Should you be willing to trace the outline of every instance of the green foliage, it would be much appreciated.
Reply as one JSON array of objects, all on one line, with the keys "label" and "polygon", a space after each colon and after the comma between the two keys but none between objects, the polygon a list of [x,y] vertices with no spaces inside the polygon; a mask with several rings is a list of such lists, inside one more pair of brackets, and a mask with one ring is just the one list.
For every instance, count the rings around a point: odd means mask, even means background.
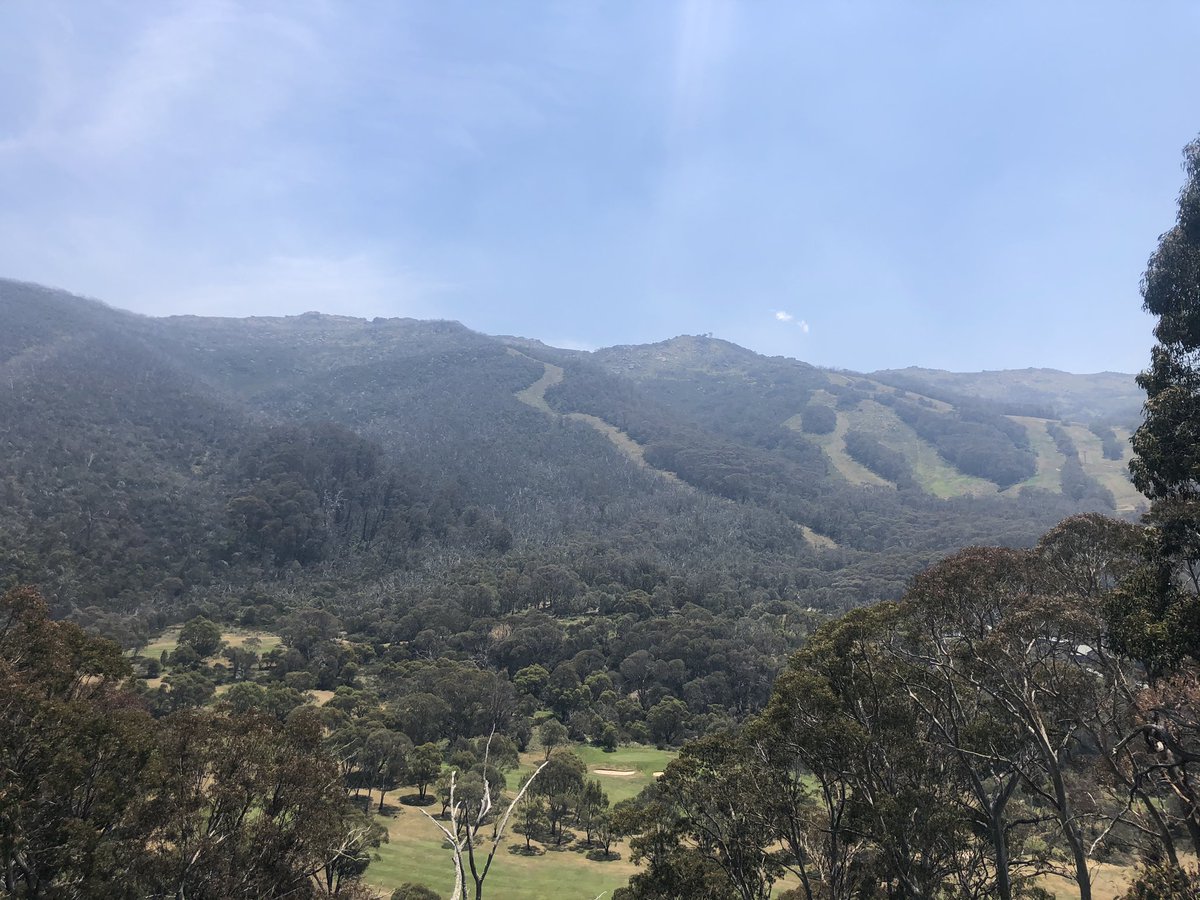
[{"label": "green foliage", "polygon": [[568,738],[568,732],[566,727],[556,719],[551,718],[544,721],[538,728],[537,732],[539,741],[544,751],[546,758],[549,759],[555,748],[565,743]]},{"label": "green foliage", "polygon": [[1036,462],[1023,428],[1005,417],[984,409],[967,409],[957,412],[935,412],[903,400],[888,397],[891,409],[923,438],[935,446],[941,456],[963,473],[985,478],[1005,488],[1031,477],[1036,471]]},{"label": "green foliage", "polygon": [[611,752],[616,750],[619,742],[619,733],[616,727],[610,723],[606,723],[603,727],[599,735],[596,739],[597,744],[604,748],[607,751]]},{"label": "green foliage", "polygon": [[[1026,541],[1073,508],[1047,496],[948,505],[913,492],[903,499],[853,490],[832,474],[820,449],[783,425],[823,389],[849,403],[855,396],[818,369],[703,340],[688,341],[702,366],[677,353],[653,378],[614,374],[564,357],[565,381],[547,395],[555,410],[592,412],[641,440],[649,462],[673,470],[700,491],[687,493],[631,465],[592,429],[533,411],[513,397],[541,375],[541,363],[452,323],[364,322],[318,316],[256,322],[140,319],[53,292],[0,282],[0,314],[10,328],[0,359],[13,359],[11,390],[0,397],[0,432],[15,451],[0,462],[0,480],[9,516],[0,531],[0,564],[15,577],[42,580],[61,614],[70,614],[131,647],[170,623],[196,617],[267,625],[305,601],[340,617],[345,606],[357,609],[346,630],[387,644],[398,630],[417,656],[478,655],[488,640],[484,620],[535,609],[556,618],[634,613],[641,621],[663,616],[687,602],[733,616],[758,603],[789,602],[793,618],[809,607],[832,610],[899,594],[905,579],[934,555],[981,536],[1006,543]],[[510,672],[551,661],[530,630],[522,629],[494,656]],[[343,683],[339,661],[311,669],[323,691]],[[839,542],[841,552],[821,553],[808,544],[796,523]],[[456,621],[447,626],[425,605],[435,594]],[[472,621],[476,633],[452,647],[463,617]],[[378,585],[397,571],[406,572],[398,594]],[[568,716],[580,698],[561,693],[556,702]],[[687,589],[665,596],[670,579],[684,579]],[[713,496],[747,501],[743,508],[717,502]],[[653,361],[659,349],[631,352]],[[66,334],[71,352],[55,350]]]},{"label": "green foliage", "polygon": [[152,707],[157,716],[185,710],[197,709],[207,704],[215,694],[215,683],[208,677],[199,671],[179,671],[168,675],[154,694]]},{"label": "green foliage", "polygon": [[1135,882],[1119,900],[1191,900],[1200,895],[1200,871],[1194,869],[1188,870],[1167,864],[1148,865],[1140,870]]},{"label": "green foliage", "polygon": [[[1186,803],[1168,813],[1179,790],[1193,790],[1181,767],[1200,747],[1200,689],[1193,668],[1147,691],[1141,673],[1111,647],[1104,605],[1142,566],[1142,529],[1092,513],[1067,520],[1047,534],[1032,551],[969,547],[917,576],[903,602],[854,611],[820,628],[777,680],[769,707],[740,731],[690,742],[652,788],[613,809],[613,820],[632,835],[630,846],[647,867],[631,880],[629,897],[679,896],[710,883],[739,897],[765,897],[785,870],[821,897],[883,896],[881,886],[903,885],[916,896],[1046,897],[1036,880],[1057,857],[1088,897],[1091,881],[1089,841],[1081,827],[1081,810],[1109,825],[1114,847],[1141,840],[1156,852],[1197,823],[1198,809]],[[1135,810],[1126,803],[1130,792],[1140,800]],[[1103,778],[1087,774],[1107,764]]]},{"label": "green foliage", "polygon": [[1137,458],[1130,464],[1136,486],[1152,500],[1190,500],[1194,495],[1200,463],[1197,450],[1200,424],[1200,376],[1196,364],[1196,354],[1200,347],[1200,141],[1195,141],[1184,148],[1186,181],[1180,194],[1178,217],[1175,226],[1163,235],[1143,277],[1142,290],[1145,309],[1158,318],[1154,333],[1159,343],[1153,348],[1150,367],[1137,377],[1147,395],[1144,420],[1132,439]]},{"label": "green foliage", "polygon": [[430,889],[422,885],[410,883],[405,883],[391,893],[390,900],[441,900],[441,895]]},{"label": "green foliage", "polygon": [[691,845],[698,847],[705,864],[718,866],[741,898],[766,898],[782,869],[774,862],[772,849],[779,837],[768,816],[756,814],[755,807],[765,799],[758,794],[769,777],[753,749],[730,735],[716,735],[693,742],[671,763],[653,789],[654,803],[668,811],[665,823],[630,842],[635,853],[645,853],[651,863],[644,878],[636,875],[630,884],[672,881],[678,876],[654,871],[664,865],[677,870]]},{"label": "green foliage", "polygon": [[50,621],[45,602],[33,589],[21,587],[0,598],[0,755],[6,766],[0,806],[0,863],[6,892],[21,896],[188,897],[315,897],[318,878],[330,890],[347,890],[362,875],[369,848],[380,841],[378,829],[367,827],[335,784],[334,762],[321,750],[321,729],[313,716],[291,716],[286,724],[256,715],[233,716],[188,710],[153,720],[121,686],[130,666],[115,644],[85,635],[76,625]]},{"label": "green foliage", "polygon": [[1153,675],[1157,676],[1174,668],[1188,656],[1195,658],[1200,647],[1200,601],[1192,590],[1180,584],[1171,565],[1149,560],[1133,571],[1111,595],[1105,598],[1104,610],[1111,629],[1110,638],[1115,649],[1137,660]]},{"label": "green foliage", "polygon": [[1196,527],[1200,517],[1200,140],[1191,142],[1184,150],[1185,183],[1180,193],[1176,225],[1162,235],[1142,281],[1144,308],[1157,317],[1150,367],[1137,377],[1147,396],[1143,422],[1132,437],[1136,457],[1129,465],[1135,484],[1153,502],[1147,519],[1154,527],[1147,565],[1116,599],[1112,609],[1123,644],[1153,667],[1152,672],[1175,664],[1185,652],[1194,655],[1200,617],[1200,532]]},{"label": "green foliage", "polygon": [[1117,437],[1111,425],[1099,422],[1093,422],[1088,426],[1091,432],[1101,439],[1102,445],[1102,452],[1105,459],[1114,460],[1119,460],[1123,458],[1125,447]]},{"label": "green foliage", "polygon": [[[322,877],[356,879],[374,838],[317,787],[337,783],[372,800],[411,782],[423,800],[448,756],[461,770],[465,794],[505,781],[503,770],[531,740],[536,716],[554,715],[541,726],[612,749],[623,741],[679,742],[691,734],[721,733],[763,710],[784,660],[805,642],[826,611],[897,596],[916,569],[971,539],[1023,545],[1076,504],[1047,494],[944,502],[916,491],[861,491],[835,476],[819,446],[782,424],[803,410],[852,409],[879,386],[863,379],[854,387],[820,370],[704,340],[561,359],[565,380],[547,394],[550,416],[513,397],[542,374],[542,363],[451,323],[357,322],[313,315],[285,321],[143,320],[70,298],[0,283],[0,360],[13,377],[0,402],[0,490],[8,515],[0,527],[0,568],[45,582],[56,610],[138,649],[172,623],[185,622],[164,684],[137,699],[113,689],[111,722],[78,713],[117,780],[179,802],[179,812],[156,806],[162,846],[193,846],[184,815],[200,821],[238,799],[251,804],[248,827],[227,832],[222,847],[194,846],[223,886],[235,866],[259,872],[254,843],[275,847],[283,870],[307,856],[333,820],[357,834]],[[965,789],[943,755],[932,775],[921,769],[912,730],[924,721],[902,702],[872,705],[869,722],[849,702],[866,698],[862,659],[831,651],[824,631],[811,649],[832,668],[798,687],[811,702],[805,740],[834,742],[837,728],[890,743],[896,757],[864,757],[842,746],[860,773],[887,763],[890,781],[857,783],[893,800],[854,826],[877,842],[908,840],[926,883],[965,845],[963,820],[942,810]],[[545,794],[536,795],[556,844],[578,827],[601,842],[629,826],[626,808],[609,816],[581,761],[553,751]],[[928,399],[913,407],[953,424],[939,446],[1011,475],[1026,452],[1021,430],[990,409],[934,413]],[[643,896],[725,896],[729,879],[722,860],[694,857],[685,838],[663,850]],[[592,429],[557,414],[595,414],[638,441],[649,464],[676,474],[686,487],[631,465]],[[214,662],[220,622],[270,627],[284,643],[263,653],[232,645]],[[852,453],[905,482],[902,466],[868,435],[851,433]],[[147,788],[140,768],[167,760],[201,787]],[[314,820],[273,820],[263,799],[270,779]],[[770,773],[768,799],[802,797],[803,780]],[[715,796],[698,776],[686,780],[672,808]],[[761,771],[739,768],[719,783],[741,797]],[[942,799],[902,830],[903,815],[921,791]],[[859,875],[880,879],[897,868],[870,856]],[[87,765],[66,741],[51,768]],[[121,838],[124,827],[86,821],[84,832]],[[815,549],[799,525],[838,541],[835,549]],[[1165,633],[1137,611],[1131,636]],[[132,723],[149,730],[150,743],[111,733]],[[492,766],[483,771],[479,743],[494,731]],[[318,713],[303,691],[335,692]],[[239,785],[228,786],[221,758],[238,765]],[[876,686],[893,690],[895,670],[884,667]],[[128,741],[130,761],[106,752]],[[145,847],[110,850],[124,861]]]},{"label": "green foliage", "polygon": [[1185,182],[1179,194],[1177,223],[1160,238],[1159,246],[1150,258],[1142,283],[1142,293],[1146,310],[1159,318],[1154,333],[1161,347],[1185,349],[1200,347],[1200,139],[1188,144],[1184,149]]},{"label": "green foliage", "polygon": [[551,754],[529,789],[529,794],[544,801],[548,825],[555,844],[561,844],[564,839],[564,825],[569,813],[576,808],[584,788],[586,766],[577,754],[569,750],[560,750]]},{"label": "green foliage", "polygon": [[202,659],[212,656],[221,648],[222,636],[222,629],[216,624],[205,617],[197,617],[185,623],[180,632],[178,640],[178,645],[190,647]]},{"label": "green foliage", "polygon": [[550,673],[542,666],[538,664],[533,664],[520,669],[513,677],[513,684],[520,689],[527,692],[535,697],[540,697],[542,690],[550,680]]},{"label": "green foliage", "polygon": [[646,720],[651,736],[659,747],[673,745],[681,736],[690,718],[689,712],[686,704],[676,698],[668,697],[660,701],[648,711]]},{"label": "green foliage", "polygon": [[408,769],[410,780],[418,789],[420,800],[424,800],[429,785],[436,780],[441,771],[442,757],[440,749],[434,743],[424,743],[414,748],[408,758]]},{"label": "green foliage", "polygon": [[910,367],[903,370],[886,370],[872,373],[872,379],[956,406],[964,403],[987,406],[1001,414],[1047,419],[1065,417],[1074,420],[1095,420],[1117,423],[1134,422],[1140,415],[1144,396],[1130,376],[1110,372],[1088,375],[1078,375],[1051,369],[1028,369],[959,373]]},{"label": "green foliage", "polygon": [[1061,425],[1054,423],[1047,423],[1047,431],[1065,460],[1061,468],[1060,478],[1063,494],[1078,501],[1090,498],[1110,511],[1116,507],[1111,491],[1105,488],[1093,477],[1084,472],[1077,447],[1070,436]]},{"label": "green foliage", "polygon": [[801,426],[805,433],[814,434],[826,434],[831,433],[835,430],[837,423],[837,415],[834,409],[824,404],[818,403],[810,403],[801,411]]},{"label": "green foliage", "polygon": [[277,682],[264,685],[242,682],[233,685],[220,696],[220,703],[234,714],[245,714],[253,712],[272,716],[281,721],[286,721],[291,712],[304,704],[307,700],[299,691]]},{"label": "green foliage", "polygon": [[844,443],[849,456],[881,477],[895,484],[898,488],[911,489],[915,487],[916,483],[911,466],[902,454],[888,447],[864,431],[853,429],[844,434]]}]

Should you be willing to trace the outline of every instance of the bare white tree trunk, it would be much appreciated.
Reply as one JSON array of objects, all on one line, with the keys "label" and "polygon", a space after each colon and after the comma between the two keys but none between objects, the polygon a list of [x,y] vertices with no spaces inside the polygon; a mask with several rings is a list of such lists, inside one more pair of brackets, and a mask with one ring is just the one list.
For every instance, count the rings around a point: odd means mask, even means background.
[{"label": "bare white tree trunk", "polygon": [[[473,846],[481,824],[493,807],[490,785],[487,778],[487,766],[490,754],[490,745],[494,727],[485,749],[483,784],[485,789],[476,815],[472,819],[464,819],[465,803],[456,803],[455,794],[457,771],[451,771],[449,812],[450,824],[449,829],[423,809],[423,814],[441,830],[451,844],[455,870],[455,886],[450,900],[464,900],[466,870],[469,866],[475,885],[475,900],[482,900],[483,885],[497,850],[502,841],[512,812],[547,763],[543,762],[531,775],[507,808],[493,832],[491,846],[481,869],[477,865]],[[459,838],[460,825],[463,835]]]}]

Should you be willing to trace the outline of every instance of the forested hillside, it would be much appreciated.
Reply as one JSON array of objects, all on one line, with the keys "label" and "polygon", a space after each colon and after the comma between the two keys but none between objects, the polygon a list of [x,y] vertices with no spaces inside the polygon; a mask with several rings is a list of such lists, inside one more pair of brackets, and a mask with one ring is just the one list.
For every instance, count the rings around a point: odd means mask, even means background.
[{"label": "forested hillside", "polygon": [[978,398],[1011,407],[1021,406],[1039,410],[1051,417],[1067,417],[1087,422],[1096,421],[1114,422],[1126,426],[1137,426],[1145,396],[1132,375],[1113,372],[1079,375],[1052,369],[1031,369],[973,373],[958,373],[913,367],[903,369],[876,371],[872,377],[888,384],[911,388],[934,396],[945,395],[957,398]]},{"label": "forested hillside", "polygon": [[[1036,447],[1050,421],[1026,425],[997,406],[948,402],[699,337],[582,355],[482,336],[454,323],[350,319],[309,314],[288,319],[147,319],[32,285],[2,285],[4,490],[8,511],[0,546],[9,580],[42,582],[61,608],[171,616],[189,593],[209,585],[273,581],[316,569],[358,587],[375,578],[407,584],[482,564],[493,572],[559,564],[586,589],[613,582],[630,591],[672,576],[721,581],[824,610],[896,596],[906,577],[940,554],[967,543],[1029,544],[1046,525],[1080,509],[1132,510],[1137,496],[1127,487],[1118,500],[1096,480],[1104,457]],[[549,367],[561,372],[535,405],[522,401]],[[1120,433],[1101,425],[1115,455],[1124,456]],[[862,428],[865,416],[884,417],[893,429]],[[658,573],[634,579],[619,573],[632,567]]]},{"label": "forested hillside", "polygon": [[[0,525],[0,588],[16,588],[5,601],[10,621],[46,644],[44,656],[12,671],[31,716],[67,714],[60,729],[91,728],[92,702],[137,710],[128,727],[145,731],[145,766],[108,772],[127,792],[167,791],[150,760],[169,760],[191,728],[216,756],[191,761],[202,772],[222,752],[251,753],[231,736],[242,730],[266,747],[277,724],[304,747],[266,781],[330,763],[304,754],[329,751],[354,803],[413,785],[416,806],[449,799],[442,766],[496,787],[556,747],[670,747],[730,729],[764,711],[787,661],[833,613],[900,597],[914,573],[968,544],[1028,547],[1063,517],[1094,511],[1130,516],[1144,503],[1124,475],[1129,433],[1122,421],[1059,419],[1060,411],[972,397],[769,357],[705,336],[584,353],[480,334],[455,323],[305,315],[272,319],[145,318],[35,285],[0,281],[0,476],[6,513]],[[556,752],[565,788],[535,793],[522,834],[560,846],[565,822],[584,828],[597,866],[642,849],[611,843],[641,832],[643,807],[608,803],[612,773],[585,790],[585,764]],[[286,836],[296,861],[279,883],[295,884],[312,864],[349,897],[392,820],[357,819],[352,804],[299,794],[294,802],[319,811],[313,831]],[[211,864],[266,880],[252,830],[234,828]],[[132,840],[179,840],[183,823],[113,802]],[[67,865],[50,844],[6,858],[11,878],[34,883]],[[44,696],[29,686],[55,665],[88,681],[92,657],[104,663],[94,697],[62,684]],[[155,861],[146,891],[172,883],[189,896],[225,896],[234,874],[205,887]],[[345,828],[357,835],[338,864],[318,858]],[[113,639],[132,655],[120,661],[73,626]],[[50,756],[23,773],[35,785],[38,771],[76,763]],[[244,807],[273,814],[256,785]]]}]

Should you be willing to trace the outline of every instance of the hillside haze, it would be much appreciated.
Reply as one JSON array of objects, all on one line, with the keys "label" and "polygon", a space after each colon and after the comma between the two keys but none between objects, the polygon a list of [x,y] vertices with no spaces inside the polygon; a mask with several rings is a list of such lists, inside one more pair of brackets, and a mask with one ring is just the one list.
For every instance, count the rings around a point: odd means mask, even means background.
[{"label": "hillside haze", "polygon": [[[1084,508],[1131,514],[1141,502],[1124,476],[1128,429],[1124,376],[1075,376],[1005,399],[1011,372],[945,378],[925,371],[859,375],[761,355],[721,340],[697,336],[581,354],[518,338],[488,337],[451,322],[337,317],[312,313],[286,318],[145,318],[40,286],[0,283],[3,477],[7,514],[0,541],[6,579],[43,582],[64,610],[161,610],[213,585],[278,580],[280,573],[353,572],[352,581],[422,582],[485,559],[490,566],[554,562],[587,584],[606,566],[644,568],[650,589],[662,578],[718,579],[741,591],[753,585],[822,609],[842,608],[896,594],[911,573],[952,548],[974,543],[1027,544],[1057,519]],[[1067,412],[1108,413],[1118,422],[1049,419]]]},{"label": "hillside haze", "polygon": [[913,385],[919,390],[935,393],[940,392],[1010,404],[1023,403],[1050,411],[1052,415],[1089,422],[1095,421],[1114,422],[1135,428],[1140,420],[1145,394],[1137,385],[1132,375],[1114,372],[1079,375],[1054,369],[1038,368],[971,373],[957,373],[917,367],[874,372],[872,377],[898,386]]}]

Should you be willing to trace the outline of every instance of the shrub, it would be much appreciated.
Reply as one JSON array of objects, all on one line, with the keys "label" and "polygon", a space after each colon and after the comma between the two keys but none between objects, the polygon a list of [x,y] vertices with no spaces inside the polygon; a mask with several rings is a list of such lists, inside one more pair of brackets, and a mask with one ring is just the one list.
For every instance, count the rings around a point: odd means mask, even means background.
[{"label": "shrub", "polygon": [[826,405],[817,403],[809,403],[801,413],[801,425],[804,432],[812,434],[828,434],[835,430],[837,423],[837,415],[834,409]]}]

